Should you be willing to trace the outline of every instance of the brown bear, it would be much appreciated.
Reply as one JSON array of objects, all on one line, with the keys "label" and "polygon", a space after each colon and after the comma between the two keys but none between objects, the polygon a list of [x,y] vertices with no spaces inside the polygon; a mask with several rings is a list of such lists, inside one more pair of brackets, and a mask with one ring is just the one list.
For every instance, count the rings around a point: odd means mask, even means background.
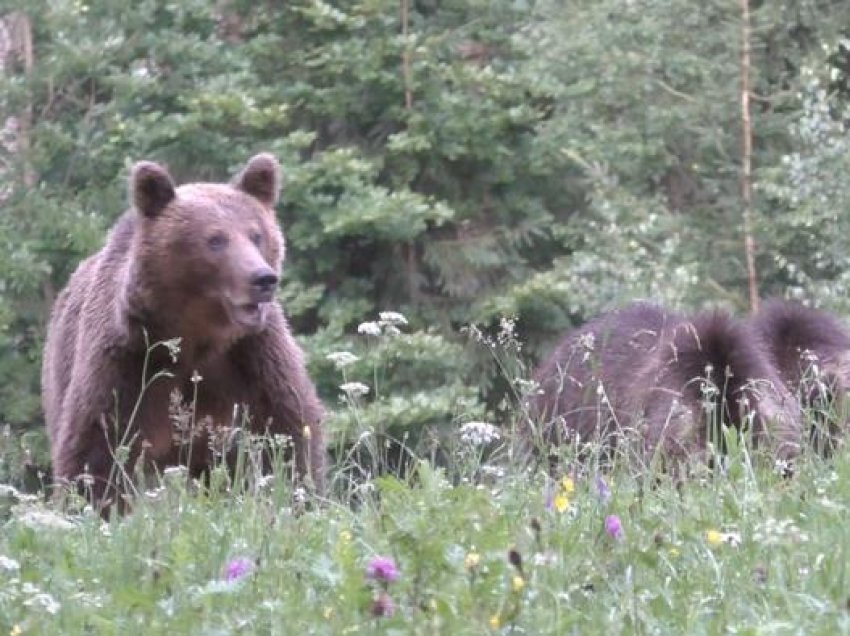
[{"label": "brown bear", "polygon": [[850,389],[850,331],[836,318],[825,311],[809,308],[794,302],[772,299],[765,302],[757,313],[749,319],[754,330],[766,349],[790,391],[798,396],[802,406],[812,424],[811,436],[815,449],[827,455],[832,451],[850,422],[850,404],[846,398]]},{"label": "brown bear", "polygon": [[658,452],[676,465],[696,454],[705,459],[708,440],[724,442],[718,435],[720,422],[751,430],[755,443],[771,447],[779,458],[790,459],[799,452],[801,420],[796,402],[786,389],[768,357],[742,323],[721,312],[706,312],[690,318],[649,303],[639,302],[602,315],[568,334],[534,374],[537,390],[529,398],[529,422],[539,442],[548,444],[572,441],[597,443],[606,458],[621,444],[621,450],[645,463]]},{"label": "brown bear", "polygon": [[[101,250],[81,263],[55,302],[49,326],[42,371],[43,403],[51,447],[54,477],[71,482],[84,475],[96,502],[106,506],[116,497],[118,476],[131,474],[134,463],[142,456],[146,465],[159,468],[178,462],[187,464],[193,476],[205,472],[211,459],[209,444],[216,430],[248,421],[253,432],[290,435],[298,474],[319,489],[323,488],[324,450],[322,427],[323,409],[305,367],[304,357],[274,296],[286,248],[274,211],[281,187],[280,167],[273,155],[256,154],[230,184],[192,183],[177,187],[166,169],[155,163],[141,161],[132,168],[129,188],[132,207],[119,218]],[[173,410],[175,395],[194,401],[193,421],[203,424],[203,435],[192,431],[191,457],[174,442],[178,437]],[[179,338],[179,353],[154,343]],[[116,463],[116,449],[121,445],[129,449],[129,458]],[[239,407],[245,416],[234,422]]]}]

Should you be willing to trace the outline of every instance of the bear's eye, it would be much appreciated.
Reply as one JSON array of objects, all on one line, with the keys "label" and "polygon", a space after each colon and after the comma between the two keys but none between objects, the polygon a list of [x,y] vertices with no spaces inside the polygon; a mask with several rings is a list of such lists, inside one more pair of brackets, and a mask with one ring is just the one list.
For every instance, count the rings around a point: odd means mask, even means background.
[{"label": "bear's eye", "polygon": [[211,236],[207,240],[209,248],[214,251],[219,251],[223,249],[227,246],[228,242],[227,238],[224,234],[218,233]]},{"label": "bear's eye", "polygon": [[262,234],[259,232],[255,231],[250,234],[250,239],[253,244],[259,247],[262,241]]}]

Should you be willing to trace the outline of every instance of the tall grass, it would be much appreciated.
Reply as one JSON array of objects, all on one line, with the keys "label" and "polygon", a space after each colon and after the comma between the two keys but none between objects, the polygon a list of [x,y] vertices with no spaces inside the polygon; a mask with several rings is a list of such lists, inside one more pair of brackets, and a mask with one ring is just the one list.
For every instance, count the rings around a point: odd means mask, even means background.
[{"label": "tall grass", "polygon": [[[467,422],[443,438],[440,468],[431,455],[405,446],[406,473],[394,476],[384,445],[354,430],[359,445],[336,450],[329,494],[321,499],[292,483],[285,453],[272,453],[273,475],[263,475],[257,453],[269,449],[269,440],[240,437],[235,471],[216,465],[206,487],[188,479],[185,471],[171,468],[134,496],[133,513],[105,522],[88,507],[75,515],[8,487],[0,487],[0,577],[0,634],[395,634],[828,633],[850,633],[850,531],[845,521],[850,503],[850,461],[843,447],[826,460],[807,452],[789,480],[750,453],[745,441],[729,436],[723,470],[705,470],[678,484],[661,472],[631,470],[625,463],[604,474],[567,445],[561,451],[562,474],[554,476],[515,457],[516,432],[489,428],[486,422]],[[399,577],[381,575],[375,563],[393,565]],[[347,408],[357,411],[357,395],[347,392]],[[506,421],[521,421],[521,414],[513,412]]]}]

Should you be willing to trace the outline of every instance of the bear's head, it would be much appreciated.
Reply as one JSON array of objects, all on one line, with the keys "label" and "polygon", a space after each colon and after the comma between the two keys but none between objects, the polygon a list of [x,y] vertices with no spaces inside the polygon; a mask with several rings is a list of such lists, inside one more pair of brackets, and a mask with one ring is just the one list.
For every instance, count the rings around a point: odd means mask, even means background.
[{"label": "bear's head", "polygon": [[229,184],[193,183],[177,187],[166,169],[153,162],[139,162],[133,167],[130,182],[130,195],[136,218],[129,279],[132,289],[128,290],[131,313],[151,317],[172,336],[213,340],[230,339],[262,329],[279,280],[284,253],[283,236],[276,221],[274,207],[278,200],[281,179],[279,164],[270,153],[253,156]]}]

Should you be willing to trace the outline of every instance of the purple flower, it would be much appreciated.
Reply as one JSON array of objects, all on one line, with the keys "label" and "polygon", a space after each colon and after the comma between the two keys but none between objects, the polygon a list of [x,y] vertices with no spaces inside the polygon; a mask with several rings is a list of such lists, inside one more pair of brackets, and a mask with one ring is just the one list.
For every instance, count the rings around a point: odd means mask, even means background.
[{"label": "purple flower", "polygon": [[391,557],[376,556],[367,564],[366,573],[367,578],[385,583],[390,583],[396,581],[399,577],[399,572],[395,563]]},{"label": "purple flower", "polygon": [[236,557],[229,562],[225,567],[224,576],[225,581],[230,582],[235,582],[240,580],[253,573],[255,566],[255,562],[251,559],[247,557]]},{"label": "purple flower", "polygon": [[607,505],[610,501],[612,497],[611,491],[607,484],[601,475],[597,475],[595,482],[596,487],[598,496],[603,505]]},{"label": "purple flower", "polygon": [[393,615],[395,610],[394,604],[390,596],[385,592],[381,592],[378,596],[373,599],[371,610],[372,615],[376,617],[389,617]]},{"label": "purple flower", "polygon": [[605,530],[609,536],[618,541],[624,540],[624,530],[620,518],[616,515],[608,515],[605,520]]}]

